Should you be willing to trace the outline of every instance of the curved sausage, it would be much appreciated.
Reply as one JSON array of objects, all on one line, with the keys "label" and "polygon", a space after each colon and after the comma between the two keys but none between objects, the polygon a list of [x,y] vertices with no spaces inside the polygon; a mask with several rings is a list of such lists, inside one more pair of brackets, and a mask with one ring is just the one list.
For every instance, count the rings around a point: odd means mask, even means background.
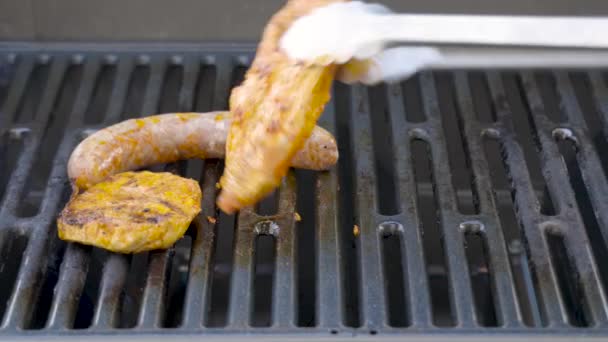
[{"label": "curved sausage", "polygon": [[[84,190],[114,174],[137,169],[156,164],[173,162],[184,159],[197,158],[223,158],[225,154],[225,146],[231,119],[230,112],[211,112],[207,113],[175,113],[155,115],[139,119],[130,119],[105,128],[94,133],[82,141],[72,153],[68,162],[68,177],[80,190]],[[327,169],[336,163],[338,156],[336,141],[330,133],[317,126],[303,148],[292,159],[291,165],[296,168],[319,170]]]}]

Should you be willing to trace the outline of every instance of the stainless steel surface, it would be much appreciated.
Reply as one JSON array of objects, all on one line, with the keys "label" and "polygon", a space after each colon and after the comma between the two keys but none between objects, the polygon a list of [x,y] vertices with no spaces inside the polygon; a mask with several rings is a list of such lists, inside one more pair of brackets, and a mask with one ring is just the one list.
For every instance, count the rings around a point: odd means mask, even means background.
[{"label": "stainless steel surface", "polygon": [[291,172],[275,195],[233,217],[218,213],[213,200],[222,162],[193,160],[157,167],[199,180],[204,194],[203,209],[182,240],[169,250],[125,256],[58,240],[54,219],[71,194],[64,166],[74,146],[89,132],[120,120],[160,112],[225,110],[230,88],[239,82],[252,56],[252,46],[158,44],[2,45],[0,51],[0,339],[65,339],[280,340],[495,340],[500,341],[561,339],[594,340],[608,338],[608,267],[608,204],[605,200],[608,189],[608,73],[597,69],[568,70],[464,71],[425,72],[401,84],[368,88],[337,84],[320,124],[337,135],[341,162],[329,172]]},{"label": "stainless steel surface", "polygon": [[598,17],[535,16],[462,15],[396,14],[388,15],[369,14],[359,18],[364,29],[361,33],[354,27],[353,32],[369,39],[380,41],[425,44],[431,45],[440,44],[468,44],[498,46],[547,47],[562,48],[608,48],[608,39],[600,32],[608,32],[608,16]]},{"label": "stainless steel surface", "polygon": [[462,69],[469,68],[492,69],[543,68],[608,68],[608,49],[573,49],[551,48],[496,47],[452,46],[436,47],[441,55],[440,60],[427,66],[431,69]]}]

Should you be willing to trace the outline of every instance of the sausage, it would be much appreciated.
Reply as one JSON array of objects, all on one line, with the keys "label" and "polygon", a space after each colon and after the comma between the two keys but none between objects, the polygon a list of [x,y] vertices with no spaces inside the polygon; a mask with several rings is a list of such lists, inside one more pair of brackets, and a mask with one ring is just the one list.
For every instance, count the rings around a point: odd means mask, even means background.
[{"label": "sausage", "polygon": [[[225,154],[225,146],[232,115],[228,112],[211,112],[207,113],[173,113],[156,115],[138,119],[130,119],[102,129],[84,139],[73,151],[68,162],[68,177],[79,190],[84,190],[114,174],[139,169],[156,164],[173,162],[184,159],[197,158],[223,158]],[[304,146],[292,159],[291,165],[296,168],[316,170],[325,170],[337,163],[338,153],[336,141],[330,133],[320,127],[316,127]]]}]

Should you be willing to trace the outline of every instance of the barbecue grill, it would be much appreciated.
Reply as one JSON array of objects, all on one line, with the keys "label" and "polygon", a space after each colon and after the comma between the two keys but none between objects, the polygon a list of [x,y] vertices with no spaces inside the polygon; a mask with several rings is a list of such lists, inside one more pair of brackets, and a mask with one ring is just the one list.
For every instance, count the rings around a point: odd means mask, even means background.
[{"label": "barbecue grill", "polygon": [[0,339],[227,340],[427,340],[608,339],[608,73],[602,70],[481,70],[426,71],[400,84],[368,87],[337,84],[319,124],[336,135],[340,150],[340,163],[329,172],[291,171],[279,190],[254,207],[233,215],[222,214],[215,206],[216,183],[222,170],[221,160],[193,160],[152,167],[199,180],[203,193],[203,209],[184,236],[172,249],[126,256],[58,240],[54,219],[71,194],[65,166],[72,149],[87,135],[117,121],[154,113],[225,110],[231,87],[239,83],[253,57],[254,44],[118,43],[5,43],[0,44]]}]

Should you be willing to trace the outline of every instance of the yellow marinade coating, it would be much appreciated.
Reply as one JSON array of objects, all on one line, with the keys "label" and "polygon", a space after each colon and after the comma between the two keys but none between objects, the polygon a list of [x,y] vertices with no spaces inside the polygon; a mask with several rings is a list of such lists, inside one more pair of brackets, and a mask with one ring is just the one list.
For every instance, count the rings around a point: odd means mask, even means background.
[{"label": "yellow marinade coating", "polygon": [[201,210],[201,202],[202,194],[197,181],[180,177],[167,172],[159,173],[144,171],[140,172],[126,172],[114,175],[102,182],[94,185],[81,193],[75,192],[57,220],[59,237],[64,240],[90,245],[121,253],[135,253],[149,250],[169,248],[184,235],[191,222]]},{"label": "yellow marinade coating", "polygon": [[218,206],[228,214],[245,206],[253,204],[277,187],[289,168],[289,163],[310,135],[330,96],[331,88],[336,69],[335,65],[321,66],[298,62],[290,59],[279,49],[279,40],[293,21],[315,9],[340,0],[291,0],[278,12],[272,17],[265,30],[253,63],[246,75],[243,84],[233,90],[230,99],[230,110],[234,116],[227,140],[225,169],[220,181],[222,190],[218,199]]}]

